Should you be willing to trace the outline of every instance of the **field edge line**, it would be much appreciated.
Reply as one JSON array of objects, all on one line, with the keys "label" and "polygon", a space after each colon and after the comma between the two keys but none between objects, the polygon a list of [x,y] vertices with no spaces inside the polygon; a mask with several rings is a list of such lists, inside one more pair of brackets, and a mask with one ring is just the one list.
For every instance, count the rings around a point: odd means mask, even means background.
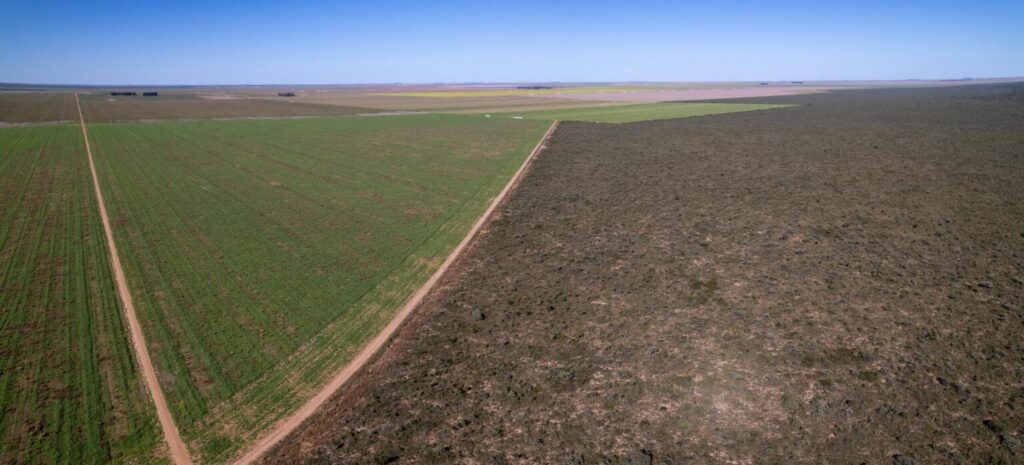
[{"label": "field edge line", "polygon": [[79,118],[100,215],[106,237],[119,298],[120,298],[131,336],[133,347],[155,407],[160,425],[167,443],[172,461],[178,465],[193,465],[191,458],[168,407],[157,377],[134,306],[114,239],[89,141],[87,128],[82,111],[77,91],[75,97]]},{"label": "field edge line", "polygon": [[397,330],[434,288],[450,267],[489,221],[497,209],[517,185],[528,167],[536,156],[540,153],[560,122],[555,120],[505,186],[491,202],[457,246],[449,254],[437,270],[416,291],[386,326],[327,382],[322,388],[301,407],[276,425],[275,428],[258,439],[250,450],[234,461],[232,465],[251,465],[308,419],[374,357],[386,344]]}]

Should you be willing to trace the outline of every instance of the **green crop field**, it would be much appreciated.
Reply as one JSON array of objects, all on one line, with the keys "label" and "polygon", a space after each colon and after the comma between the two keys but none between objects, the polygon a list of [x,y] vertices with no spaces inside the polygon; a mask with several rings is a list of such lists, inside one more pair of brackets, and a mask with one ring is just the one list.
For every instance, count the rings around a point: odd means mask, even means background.
[{"label": "green crop field", "polygon": [[112,280],[103,230],[99,218],[81,135],[78,126],[56,125],[0,129],[0,332],[0,463],[67,464],[140,463],[165,462],[154,454],[163,442],[148,396],[136,367]]},{"label": "green crop field", "polygon": [[547,122],[459,115],[407,115],[378,117],[111,124],[90,124],[90,136],[127,277],[168,402],[194,455],[207,464],[220,462],[299,405],[388,322],[404,301],[437,268],[512,175],[548,128]]},{"label": "green crop field", "polygon": [[527,119],[572,121],[584,121],[602,123],[625,123],[642,121],[688,117],[785,107],[790,105],[730,103],[681,103],[669,102],[667,103],[637,104],[581,108],[558,109],[507,113],[501,116],[521,116]]}]

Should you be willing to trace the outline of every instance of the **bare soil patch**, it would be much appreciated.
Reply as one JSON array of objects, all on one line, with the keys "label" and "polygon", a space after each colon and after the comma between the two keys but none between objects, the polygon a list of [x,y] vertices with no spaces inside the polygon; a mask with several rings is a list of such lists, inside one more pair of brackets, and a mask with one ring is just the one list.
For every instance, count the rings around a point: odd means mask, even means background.
[{"label": "bare soil patch", "polygon": [[530,98],[544,98],[591,101],[618,102],[652,102],[675,101],[691,101],[717,99],[729,99],[794,95],[825,92],[835,88],[831,87],[809,86],[751,86],[749,87],[691,88],[687,89],[628,92],[577,93],[557,94],[539,94]]},{"label": "bare soil patch", "polygon": [[619,125],[563,123],[481,240],[399,332],[394,342],[316,415],[266,458],[266,463],[1022,463],[1024,456],[1024,197],[1024,86],[1001,85],[920,89],[863,90],[751,100],[769,103],[799,103],[797,108]]}]

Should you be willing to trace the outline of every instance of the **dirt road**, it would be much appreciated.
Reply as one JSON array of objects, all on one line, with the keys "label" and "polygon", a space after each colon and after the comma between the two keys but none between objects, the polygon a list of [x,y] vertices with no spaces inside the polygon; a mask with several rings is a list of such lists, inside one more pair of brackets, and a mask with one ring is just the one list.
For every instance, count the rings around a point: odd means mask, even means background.
[{"label": "dirt road", "polygon": [[134,350],[156,408],[158,419],[169,448],[170,456],[176,465],[191,465],[192,461],[169,410],[148,351],[143,333],[138,320],[114,239],[101,188],[99,182],[88,137],[88,133],[77,92],[75,99],[100,213],[111,257],[111,261],[119,297],[123,305],[126,318],[128,322]]},{"label": "dirt road", "polygon": [[236,461],[236,465],[247,465],[258,459],[299,426],[314,413],[382,348],[406,319],[421,303],[426,295],[430,292],[460,254],[488,221],[496,209],[518,183],[530,163],[544,147],[545,143],[558,125],[557,120],[551,126],[507,184],[491,203],[464,238],[449,255],[435,273],[410,298],[387,326],[324,386],[318,393],[299,409],[280,423],[268,434],[259,440],[254,447],[243,455]]}]

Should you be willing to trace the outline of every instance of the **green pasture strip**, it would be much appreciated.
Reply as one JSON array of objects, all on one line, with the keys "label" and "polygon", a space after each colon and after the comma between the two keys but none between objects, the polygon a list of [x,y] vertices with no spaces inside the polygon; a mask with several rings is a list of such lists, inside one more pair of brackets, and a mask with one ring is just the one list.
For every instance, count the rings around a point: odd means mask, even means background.
[{"label": "green pasture strip", "polygon": [[146,389],[138,372],[110,270],[108,251],[95,199],[80,129],[77,125],[0,128],[0,332],[0,463],[57,464],[167,463],[157,452],[163,442]]},{"label": "green pasture strip", "polygon": [[601,123],[625,123],[654,120],[678,118],[788,107],[792,105],[732,103],[701,103],[668,102],[664,103],[636,104],[596,107],[560,109],[502,113],[501,117],[520,116],[527,119],[571,121],[583,121]]},{"label": "green pasture strip", "polygon": [[443,261],[545,133],[548,123],[458,115],[407,115],[382,117],[103,124],[90,125],[90,134],[113,225],[135,301],[166,397],[193,452],[204,463],[220,463],[278,419],[302,403],[389,321],[405,300]]}]

